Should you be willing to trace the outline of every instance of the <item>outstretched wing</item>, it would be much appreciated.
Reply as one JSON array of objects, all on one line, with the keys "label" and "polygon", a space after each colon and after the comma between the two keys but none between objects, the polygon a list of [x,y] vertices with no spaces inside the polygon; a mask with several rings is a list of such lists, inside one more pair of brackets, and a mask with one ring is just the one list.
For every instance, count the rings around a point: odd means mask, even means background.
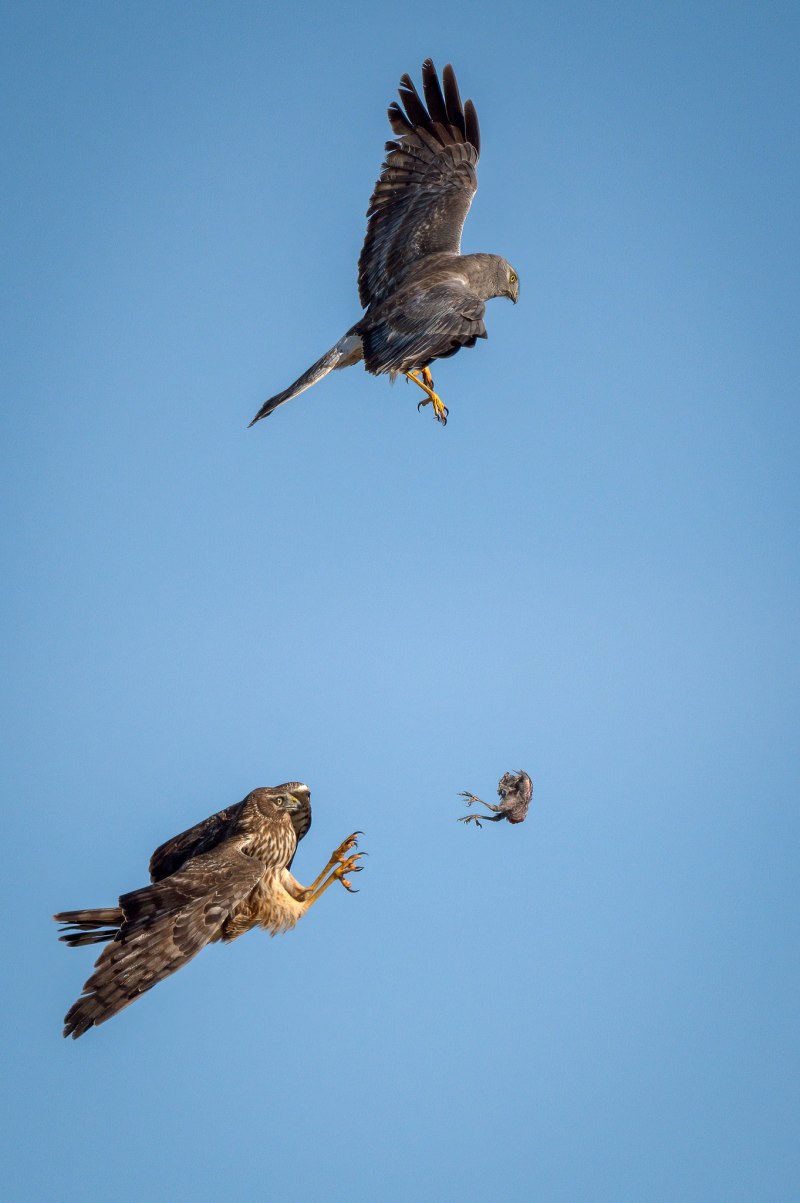
[{"label": "outstretched wing", "polygon": [[423,292],[411,295],[397,306],[387,306],[375,322],[365,321],[362,333],[365,363],[371,373],[418,370],[436,358],[445,358],[455,353],[461,346],[473,346],[477,338],[487,336],[483,319],[485,304],[459,280],[435,284]]},{"label": "outstretched wing", "polygon": [[403,108],[394,101],[387,112],[396,139],[386,143],[387,156],[370,201],[367,233],[359,261],[359,294],[364,308],[383,297],[390,290],[397,275],[418,257],[437,252],[459,253],[462,228],[477,186],[476,168],[481,147],[477,116],[470,99],[463,106],[452,66],[444,67],[441,87],[432,61],[428,58],[422,67],[424,104],[407,73],[402,77],[399,92]]},{"label": "outstretched wing", "polygon": [[193,859],[166,880],[122,896],[119,903],[125,918],[114,941],[101,954],[82,994],[65,1017],[64,1036],[79,1037],[92,1026],[104,1022],[169,975],[183,966],[217,935],[227,916],[243,901],[264,874],[264,864],[242,852],[231,842]]},{"label": "outstretched wing", "polygon": [[190,859],[208,852],[229,835],[235,822],[241,814],[243,803],[238,803],[220,811],[167,841],[157,848],[150,859],[149,868],[151,881],[158,882],[176,872]]}]

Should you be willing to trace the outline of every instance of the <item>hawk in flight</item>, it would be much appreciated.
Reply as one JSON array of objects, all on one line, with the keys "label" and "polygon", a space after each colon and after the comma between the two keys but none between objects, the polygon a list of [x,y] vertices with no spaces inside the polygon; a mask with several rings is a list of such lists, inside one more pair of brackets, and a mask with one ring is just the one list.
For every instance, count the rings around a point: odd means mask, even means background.
[{"label": "hawk in flight", "polygon": [[463,105],[452,66],[444,67],[441,84],[430,58],[422,66],[423,96],[419,95],[409,75],[402,75],[399,90],[402,107],[394,101],[387,112],[395,138],[386,143],[386,158],[369,204],[367,231],[358,266],[359,295],[365,313],[335,345],[290,386],[264,403],[250,426],[333,371],[363,361],[368,372],[409,378],[426,394],[419,405],[432,404],[435,417],[445,425],[448,411],[435,390],[428,365],[488,336],[484,323],[485,301],[502,296],[518,301],[520,280],[505,258],[488,254],[460,254],[462,228],[476,190],[480,139],[477,115],[470,99]]},{"label": "hawk in flight", "polygon": [[499,804],[486,803],[469,791],[462,791],[460,795],[465,798],[468,806],[479,803],[494,813],[490,815],[467,814],[458,820],[467,824],[473,821],[479,828],[483,821],[498,822],[505,819],[514,824],[523,822],[527,815],[532,796],[532,783],[530,777],[523,770],[516,773],[506,772],[499,781],[497,791],[501,800]]},{"label": "hawk in flight", "polygon": [[271,788],[255,789],[241,802],[224,809],[158,847],[150,861],[151,885],[121,896],[117,907],[62,912],[53,917],[64,926],[60,939],[72,947],[107,942],[82,993],[65,1017],[64,1036],[79,1037],[92,1026],[104,1022],[186,963],[208,943],[232,940],[254,927],[263,927],[273,935],[291,929],[335,880],[352,891],[346,874],[360,871],[360,854],[351,853],[357,844],[358,831],[343,841],[311,886],[302,886],[290,871],[298,842],[311,825],[310,791],[306,785],[294,782]]}]

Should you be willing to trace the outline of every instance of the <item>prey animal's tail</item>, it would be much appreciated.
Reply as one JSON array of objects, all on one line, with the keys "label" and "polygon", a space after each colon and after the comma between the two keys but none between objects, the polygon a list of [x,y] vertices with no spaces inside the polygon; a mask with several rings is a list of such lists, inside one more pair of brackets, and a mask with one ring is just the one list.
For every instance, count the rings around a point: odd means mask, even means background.
[{"label": "prey animal's tail", "polygon": [[286,389],[265,402],[248,426],[252,426],[257,422],[270,414],[277,408],[315,384],[331,371],[352,365],[363,358],[363,349],[360,336],[350,331],[339,340],[334,346],[291,385]]},{"label": "prey animal's tail", "polygon": [[52,917],[63,925],[59,939],[73,948],[91,944],[104,942],[114,939],[124,918],[122,910],[118,907],[110,908],[91,909],[61,912]]}]

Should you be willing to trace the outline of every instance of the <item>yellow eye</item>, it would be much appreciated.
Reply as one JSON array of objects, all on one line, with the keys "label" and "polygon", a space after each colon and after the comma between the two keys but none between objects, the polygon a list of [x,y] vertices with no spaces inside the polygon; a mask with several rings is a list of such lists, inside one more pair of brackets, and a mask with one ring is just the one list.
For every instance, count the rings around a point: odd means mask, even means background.
[{"label": "yellow eye", "polygon": [[509,276],[510,283],[516,283],[518,278],[516,273],[512,271]]}]

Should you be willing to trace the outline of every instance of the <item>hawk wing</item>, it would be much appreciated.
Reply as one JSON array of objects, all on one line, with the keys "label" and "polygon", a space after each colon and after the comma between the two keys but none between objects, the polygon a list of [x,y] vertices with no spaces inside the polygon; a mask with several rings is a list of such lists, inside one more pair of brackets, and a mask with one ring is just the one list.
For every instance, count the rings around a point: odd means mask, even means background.
[{"label": "hawk wing", "polygon": [[402,76],[399,92],[403,108],[395,102],[389,106],[388,117],[397,139],[386,143],[387,156],[370,201],[367,232],[360,258],[358,279],[360,299],[365,308],[386,295],[399,273],[419,257],[436,252],[459,253],[462,228],[477,186],[476,168],[481,147],[477,115],[470,99],[463,106],[452,66],[443,68],[443,92],[432,61],[428,58],[422,67],[424,104],[408,74]]},{"label": "hawk wing", "polygon": [[90,1027],[105,1021],[185,964],[219,933],[221,926],[237,905],[247,897],[264,873],[264,863],[241,852],[236,843],[229,842],[191,860],[169,878],[120,897],[120,907],[124,917],[118,934],[102,953],[80,997],[65,1016],[64,1036],[80,1037]]},{"label": "hawk wing", "polygon": [[460,279],[437,284],[423,292],[412,294],[400,304],[386,306],[372,323],[367,317],[359,328],[362,334],[365,364],[370,373],[417,370],[436,358],[447,358],[463,346],[473,346],[478,338],[487,337],[483,318],[486,306]]},{"label": "hawk wing", "polygon": [[[290,812],[290,817],[298,844],[307,833],[310,828],[312,820],[311,814],[310,793],[306,804],[296,811]],[[290,869],[294,859],[294,853],[285,868]]]},{"label": "hawk wing", "polygon": [[189,829],[171,838],[156,849],[150,860],[149,871],[152,882],[158,882],[178,871],[190,859],[209,851],[230,833],[234,824],[241,814],[244,803],[238,803],[222,810],[196,824]]}]

